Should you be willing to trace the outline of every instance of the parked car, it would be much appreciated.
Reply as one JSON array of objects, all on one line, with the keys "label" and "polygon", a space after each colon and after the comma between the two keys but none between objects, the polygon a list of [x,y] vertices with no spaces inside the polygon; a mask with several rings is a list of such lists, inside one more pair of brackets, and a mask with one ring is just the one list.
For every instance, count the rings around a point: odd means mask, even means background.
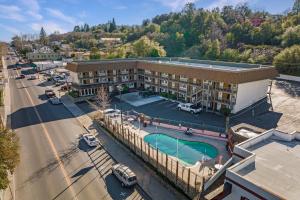
[{"label": "parked car", "polygon": [[180,110],[181,110],[189,112],[193,114],[195,114],[201,112],[201,110],[202,110],[200,106],[195,105],[191,103],[180,103],[180,105],[179,103],[177,107],[179,111]]},{"label": "parked car", "polygon": [[83,137],[84,141],[89,145],[87,146],[93,147],[98,145],[99,144],[100,144],[99,140],[92,134],[84,134]]},{"label": "parked car", "polygon": [[126,187],[135,185],[137,183],[137,179],[135,173],[128,167],[122,164],[116,164],[112,166],[112,173],[120,180],[123,187],[126,186]]},{"label": "parked car", "polygon": [[53,105],[57,105],[62,104],[61,100],[57,97],[53,97],[49,99],[49,102]]},{"label": "parked car", "polygon": [[37,79],[37,76],[36,75],[32,75],[27,79],[29,80],[33,80]]},{"label": "parked car", "polygon": [[70,86],[65,85],[61,86],[60,90],[65,91],[71,89],[71,86]]},{"label": "parked car", "polygon": [[102,110],[101,112],[106,115],[115,114],[119,114],[122,112],[118,109],[113,109],[109,108],[109,109]]},{"label": "parked car", "polygon": [[45,95],[49,98],[55,97],[56,96],[54,91],[51,89],[46,89],[45,91]]},{"label": "parked car", "polygon": [[20,74],[19,78],[22,79],[26,78],[25,77],[25,75],[24,74]]}]

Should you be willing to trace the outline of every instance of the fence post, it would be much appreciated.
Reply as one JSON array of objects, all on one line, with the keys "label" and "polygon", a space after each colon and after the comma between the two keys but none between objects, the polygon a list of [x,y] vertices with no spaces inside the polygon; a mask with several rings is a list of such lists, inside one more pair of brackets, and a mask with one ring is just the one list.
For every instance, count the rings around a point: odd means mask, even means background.
[{"label": "fence post", "polygon": [[194,184],[196,192],[197,192],[197,186],[196,188],[197,180],[197,176],[199,175],[195,174],[195,180]]},{"label": "fence post", "polygon": [[143,158],[142,154],[143,152],[142,145],[143,147],[142,142],[142,138],[140,138],[141,146],[141,157]]},{"label": "fence post", "polygon": [[156,167],[158,170],[158,148],[156,148]]},{"label": "fence post", "polygon": [[136,135],[134,133],[134,150],[136,154]]},{"label": "fence post", "polygon": [[168,165],[168,154],[166,154],[166,172],[165,173],[167,177]]},{"label": "fence post", "polygon": [[176,183],[177,185],[178,177],[178,159],[176,162]]},{"label": "fence post", "polygon": [[150,147],[149,143],[147,143],[148,145],[148,161],[150,164]]},{"label": "fence post", "polygon": [[190,173],[190,168],[188,168],[188,178],[187,183],[188,181],[187,189],[187,193],[189,193],[190,187],[190,175],[191,171]]},{"label": "fence post", "polygon": [[128,142],[127,140],[128,144],[129,148],[130,146],[129,140],[130,142],[129,135],[129,129],[127,129],[128,138]]}]

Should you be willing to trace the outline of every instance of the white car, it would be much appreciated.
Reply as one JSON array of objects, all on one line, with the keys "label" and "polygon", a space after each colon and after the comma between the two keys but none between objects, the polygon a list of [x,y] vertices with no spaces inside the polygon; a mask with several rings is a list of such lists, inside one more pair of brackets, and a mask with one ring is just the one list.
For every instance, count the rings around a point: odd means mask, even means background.
[{"label": "white car", "polygon": [[123,187],[126,186],[126,187],[131,186],[132,186],[137,183],[137,179],[135,173],[128,167],[122,164],[116,164],[112,166],[112,173],[120,180]]},{"label": "white car", "polygon": [[33,80],[37,79],[37,76],[35,75],[31,75],[29,78],[29,80]]},{"label": "white car", "polygon": [[122,112],[118,109],[106,109],[101,112],[106,115],[115,114],[119,114]]},{"label": "white car", "polygon": [[93,147],[98,145],[99,144],[100,144],[99,140],[92,134],[84,134],[83,137],[84,141],[89,145],[87,146]]},{"label": "white car", "polygon": [[181,110],[189,112],[193,114],[195,114],[201,112],[201,110],[202,110],[200,106],[197,106],[191,103],[180,103],[181,104],[178,104],[177,108],[179,109],[177,110]]},{"label": "white car", "polygon": [[50,103],[54,105],[57,105],[62,104],[61,100],[57,97],[53,97],[49,99]]}]

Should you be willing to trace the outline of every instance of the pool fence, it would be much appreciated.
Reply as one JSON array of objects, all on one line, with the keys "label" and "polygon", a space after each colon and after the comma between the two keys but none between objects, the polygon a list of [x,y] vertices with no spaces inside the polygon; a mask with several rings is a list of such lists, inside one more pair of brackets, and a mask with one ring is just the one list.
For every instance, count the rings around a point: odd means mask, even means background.
[{"label": "pool fence", "polygon": [[159,174],[165,177],[170,183],[189,197],[189,198],[194,199],[198,197],[203,190],[205,182],[210,179],[211,176],[203,175],[204,171],[203,167],[205,163],[199,168],[199,173],[194,173],[189,166],[185,165],[177,159],[162,152],[152,146],[148,143],[144,142],[143,138],[134,132],[127,126],[123,126],[115,120],[109,116],[104,116],[102,125],[109,131],[109,133],[126,146],[146,163],[147,163]]}]

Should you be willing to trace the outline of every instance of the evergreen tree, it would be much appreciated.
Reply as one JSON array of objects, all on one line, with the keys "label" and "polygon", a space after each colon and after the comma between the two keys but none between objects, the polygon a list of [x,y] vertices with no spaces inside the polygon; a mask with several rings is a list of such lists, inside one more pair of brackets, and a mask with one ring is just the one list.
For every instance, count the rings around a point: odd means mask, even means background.
[{"label": "evergreen tree", "polygon": [[90,28],[88,24],[85,23],[83,29],[84,32],[89,32]]},{"label": "evergreen tree", "polygon": [[47,37],[46,39],[47,36],[45,31],[43,27],[42,27],[40,31],[40,40],[41,44],[46,45],[47,43]]},{"label": "evergreen tree", "polygon": [[112,22],[109,23],[109,32],[114,32],[112,31],[116,30],[116,23],[114,17],[112,21]]},{"label": "evergreen tree", "polygon": [[73,32],[80,32],[80,27],[77,25],[76,25],[73,30]]}]

